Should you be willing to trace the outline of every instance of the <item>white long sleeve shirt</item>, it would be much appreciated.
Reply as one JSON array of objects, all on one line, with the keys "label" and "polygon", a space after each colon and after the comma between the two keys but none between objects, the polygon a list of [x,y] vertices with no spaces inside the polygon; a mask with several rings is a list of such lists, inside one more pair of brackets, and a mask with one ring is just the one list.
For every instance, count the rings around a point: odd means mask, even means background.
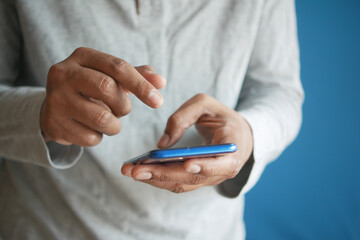
[{"label": "white long sleeve shirt", "polygon": [[[243,239],[245,234],[242,218],[244,201],[243,196],[257,181],[266,165],[277,157],[296,136],[301,122],[301,107],[303,100],[303,93],[299,77],[299,61],[294,4],[292,0],[171,0],[139,0],[139,15],[135,7],[135,1],[115,0],[92,1],[84,0],[61,1],[49,0],[2,0],[0,4],[0,155],[3,159],[0,164],[0,239],[234,239]],[[124,59],[134,66],[149,64],[167,79],[167,85],[161,92],[164,98],[163,107],[153,110],[132,96],[133,111],[121,119],[122,129],[118,135],[104,138],[98,146],[83,150],[79,145],[63,146],[54,142],[44,143],[39,124],[40,109],[46,93],[44,88],[50,66],[66,58],[79,46],[90,47]],[[249,175],[240,175],[216,187],[204,187],[188,193],[176,194],[124,177],[120,170],[124,161],[154,148],[164,129],[168,117],[182,104],[197,93],[205,93],[237,111],[250,123],[254,138],[254,164]],[[194,129],[189,129],[178,145],[198,145],[202,141]]]}]

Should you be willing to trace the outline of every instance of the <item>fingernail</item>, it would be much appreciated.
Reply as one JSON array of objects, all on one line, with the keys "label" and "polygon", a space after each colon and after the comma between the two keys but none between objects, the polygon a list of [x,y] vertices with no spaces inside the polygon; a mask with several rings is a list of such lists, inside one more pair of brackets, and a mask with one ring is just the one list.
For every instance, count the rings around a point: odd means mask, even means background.
[{"label": "fingernail", "polygon": [[160,146],[164,146],[164,147],[168,145],[168,143],[170,140],[170,136],[167,134],[165,132],[159,141],[158,144]]},{"label": "fingernail", "polygon": [[187,172],[192,173],[199,173],[201,171],[201,167],[198,165],[192,164],[194,165],[191,165],[187,168],[186,169]]},{"label": "fingernail", "polygon": [[156,90],[151,90],[148,96],[149,101],[151,105],[157,107],[157,106],[161,106],[163,102],[163,99],[159,92]]},{"label": "fingernail", "polygon": [[149,172],[142,172],[138,174],[135,176],[136,181],[137,180],[147,180],[152,178],[152,174]]}]

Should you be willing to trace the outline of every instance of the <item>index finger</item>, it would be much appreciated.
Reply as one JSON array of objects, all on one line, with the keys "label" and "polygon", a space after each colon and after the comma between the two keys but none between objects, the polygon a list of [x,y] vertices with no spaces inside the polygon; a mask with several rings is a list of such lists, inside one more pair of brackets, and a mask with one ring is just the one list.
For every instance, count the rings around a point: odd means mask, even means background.
[{"label": "index finger", "polygon": [[201,116],[208,115],[214,115],[213,110],[217,109],[216,103],[213,98],[204,94],[198,94],[186,102],[177,110],[170,116],[167,122],[164,134],[159,141],[158,145],[161,149],[172,145],[176,143],[183,135],[186,130],[197,122]]},{"label": "index finger", "polygon": [[183,165],[183,167],[186,171],[190,173],[203,175],[208,177],[215,176],[223,176],[227,178],[231,178],[235,177],[240,170],[243,164],[239,158],[236,153],[232,153],[224,156],[213,157],[207,158],[197,158],[186,160]]},{"label": "index finger", "polygon": [[142,164],[133,166],[129,171],[130,166],[123,166],[124,170],[122,170],[125,175],[133,178],[136,180],[154,180],[159,182],[180,183],[195,185],[205,183],[207,179],[205,175],[194,174],[184,171],[182,164],[176,164],[168,165],[156,164],[140,165]]},{"label": "index finger", "polygon": [[138,99],[146,104],[151,107],[156,108],[161,106],[163,102],[163,98],[154,86],[150,83],[132,66],[124,60],[116,57],[93,49],[87,48],[78,48],[73,54],[77,61],[81,66],[97,70],[106,74],[110,76],[120,85],[136,95]]}]

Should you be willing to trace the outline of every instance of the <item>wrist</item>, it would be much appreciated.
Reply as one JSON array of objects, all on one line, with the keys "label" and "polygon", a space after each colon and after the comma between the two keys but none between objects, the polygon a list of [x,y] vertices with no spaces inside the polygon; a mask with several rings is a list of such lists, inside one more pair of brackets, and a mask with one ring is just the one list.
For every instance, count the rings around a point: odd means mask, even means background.
[{"label": "wrist", "polygon": [[46,108],[45,104],[45,100],[44,100],[41,107],[40,114],[40,126],[41,134],[45,142],[48,142],[52,140],[48,134],[46,134],[45,128],[46,124],[46,120],[45,117],[46,119],[45,115],[46,116],[45,112]]}]

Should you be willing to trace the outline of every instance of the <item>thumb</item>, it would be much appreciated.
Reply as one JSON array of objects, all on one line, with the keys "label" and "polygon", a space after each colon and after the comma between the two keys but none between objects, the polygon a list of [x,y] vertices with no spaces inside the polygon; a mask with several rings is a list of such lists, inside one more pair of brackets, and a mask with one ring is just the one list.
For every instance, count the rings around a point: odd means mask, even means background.
[{"label": "thumb", "polygon": [[198,94],[186,102],[174,113],[169,117],[163,136],[159,139],[158,146],[160,148],[166,148],[171,146],[178,142],[183,135],[186,129],[187,129],[196,123],[200,117],[206,114],[212,114],[208,107],[212,105],[214,99],[208,95],[202,94]]}]

